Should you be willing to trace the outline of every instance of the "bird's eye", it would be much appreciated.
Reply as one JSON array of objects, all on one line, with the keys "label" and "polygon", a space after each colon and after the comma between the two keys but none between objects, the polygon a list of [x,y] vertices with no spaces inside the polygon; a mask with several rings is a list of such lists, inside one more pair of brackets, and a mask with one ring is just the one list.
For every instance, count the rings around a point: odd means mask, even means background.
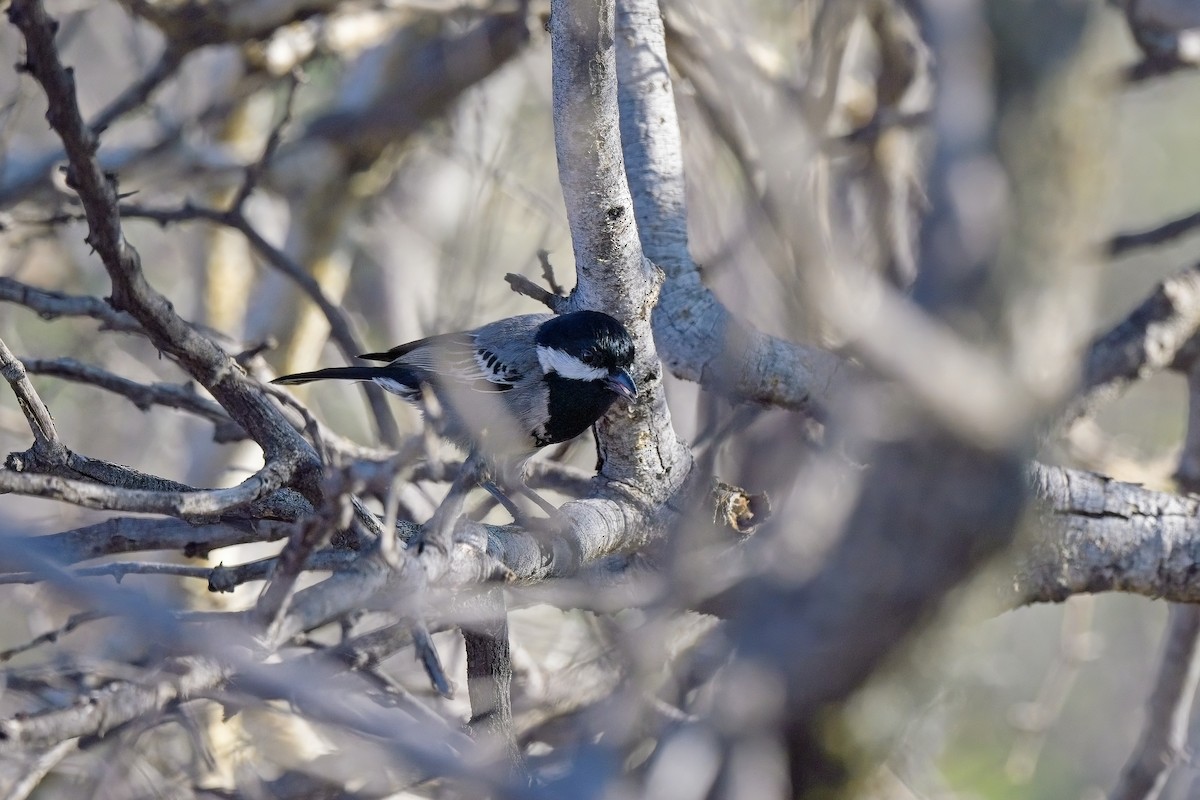
[{"label": "bird's eye", "polygon": [[597,360],[597,356],[595,352],[590,350],[582,353],[580,359],[585,365],[594,366]]}]

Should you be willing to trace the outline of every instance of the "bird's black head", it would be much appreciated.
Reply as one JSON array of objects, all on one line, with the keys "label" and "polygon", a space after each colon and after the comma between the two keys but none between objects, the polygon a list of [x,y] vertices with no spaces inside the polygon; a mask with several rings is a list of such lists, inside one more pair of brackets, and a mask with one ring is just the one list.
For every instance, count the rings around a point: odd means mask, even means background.
[{"label": "bird's black head", "polygon": [[636,396],[637,390],[628,372],[634,361],[634,347],[632,338],[621,323],[607,314],[591,311],[578,311],[554,317],[541,325],[535,337],[540,362],[545,374],[556,374],[565,379],[603,382],[613,393],[632,399]]}]

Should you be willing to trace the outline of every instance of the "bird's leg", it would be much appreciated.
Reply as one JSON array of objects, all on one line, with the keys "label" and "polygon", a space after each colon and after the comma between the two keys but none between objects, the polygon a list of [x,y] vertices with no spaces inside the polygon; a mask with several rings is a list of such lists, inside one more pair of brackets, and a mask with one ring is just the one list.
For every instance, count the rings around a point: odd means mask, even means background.
[{"label": "bird's leg", "polygon": [[514,488],[521,494],[533,502],[551,518],[555,518],[559,513],[559,509],[541,496],[522,479],[515,483]]},{"label": "bird's leg", "polygon": [[514,523],[522,527],[528,527],[529,518],[501,488],[493,479],[486,479],[479,482],[480,487],[489,493],[513,518]]},{"label": "bird's leg", "polygon": [[479,459],[473,454],[464,461],[447,494],[431,518],[423,525],[419,534],[409,546],[417,546],[417,552],[421,552],[427,544],[432,544],[444,552],[448,552],[452,543],[453,530],[458,518],[461,514],[467,492],[474,484],[483,484],[484,469]]},{"label": "bird's leg", "polygon": [[[524,472],[524,459],[520,463],[496,464],[496,475],[494,479],[481,477],[479,485],[491,494],[512,516],[515,524],[528,530],[554,530],[557,526],[556,522],[559,518],[559,510],[538,494],[525,483]],[[520,494],[531,501],[547,514],[546,518],[531,517],[517,505],[511,493]]]}]

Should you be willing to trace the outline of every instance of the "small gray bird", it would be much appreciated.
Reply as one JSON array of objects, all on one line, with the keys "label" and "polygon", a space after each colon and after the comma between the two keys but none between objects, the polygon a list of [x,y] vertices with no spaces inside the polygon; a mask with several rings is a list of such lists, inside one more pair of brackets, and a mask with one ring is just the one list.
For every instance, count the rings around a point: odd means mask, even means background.
[{"label": "small gray bird", "polygon": [[480,476],[480,483],[519,520],[522,514],[492,479],[523,492],[550,514],[554,508],[524,485],[521,467],[541,447],[570,440],[592,426],[618,398],[636,399],[637,388],[629,373],[634,357],[634,342],[622,324],[609,315],[592,311],[579,311],[561,315],[533,314],[501,319],[472,330],[428,337],[361,358],[389,362],[381,366],[337,367],[279,377],[272,383],[290,385],[325,379],[369,380],[413,403],[422,403],[425,388],[432,390],[441,409],[437,432],[479,459],[486,474]]}]

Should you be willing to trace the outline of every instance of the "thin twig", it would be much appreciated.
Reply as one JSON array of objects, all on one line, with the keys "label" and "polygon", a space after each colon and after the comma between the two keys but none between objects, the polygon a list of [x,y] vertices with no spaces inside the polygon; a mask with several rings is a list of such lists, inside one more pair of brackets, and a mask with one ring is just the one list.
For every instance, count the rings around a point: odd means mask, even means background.
[{"label": "thin twig", "polygon": [[144,384],[128,379],[98,367],[65,357],[52,359],[24,359],[26,369],[29,373],[89,384],[125,397],[141,411],[146,411],[156,405],[187,411],[212,422],[216,428],[215,439],[219,442],[231,442],[247,438],[245,433],[220,405],[197,394],[193,386],[162,383]]},{"label": "thin twig", "polygon": [[547,291],[523,276],[508,272],[504,277],[514,292],[531,298],[543,304],[556,313],[561,313],[568,310],[568,298]]},{"label": "thin twig", "polygon": [[123,115],[145,104],[156,89],[176,72],[182,63],[185,53],[175,47],[168,41],[158,61],[143,77],[128,87],[106,107],[94,117],[90,123],[91,132],[97,136]]},{"label": "thin twig", "polygon": [[[210,592],[232,592],[237,587],[247,582],[266,580],[278,564],[278,557],[269,557],[231,566],[221,563],[213,567],[160,562],[112,562],[73,570],[72,574],[77,578],[100,577],[112,577],[120,584],[126,575],[162,575],[205,580]],[[359,555],[351,551],[329,549],[310,554],[304,565],[305,570],[336,570],[348,567]],[[45,581],[45,575],[35,572],[0,574],[0,584],[30,584]],[[0,653],[0,661],[5,660]]]},{"label": "thin twig", "polygon": [[1182,236],[1200,227],[1200,210],[1147,230],[1135,232],[1122,233],[1114,236],[1109,243],[1108,248],[1111,255],[1118,256],[1135,249],[1164,244]]},{"label": "thin twig", "polygon": [[549,257],[549,251],[540,248],[537,252],[537,256],[542,267],[542,276],[550,290],[554,295],[565,298],[567,294],[565,290],[557,281],[554,269]]},{"label": "thin twig", "polygon": [[63,446],[58,437],[50,412],[28,379],[25,366],[12,353],[4,342],[0,339],[0,375],[8,382],[16,396],[19,405],[28,422],[35,440],[34,447],[41,453],[50,453],[61,450]]},{"label": "thin twig", "polygon": [[246,169],[244,179],[230,206],[231,209],[240,211],[249,197],[253,193],[281,142],[283,130],[289,125],[292,119],[296,92],[302,78],[298,70],[293,70],[289,75],[286,97],[284,103],[284,110],[279,120],[271,129],[260,157]]},{"label": "thin twig", "polygon": [[429,630],[423,621],[418,620],[410,623],[410,630],[417,657],[430,679],[432,686],[442,697],[452,698],[454,691],[453,686],[446,674],[435,646],[432,641]]},{"label": "thin twig", "polygon": [[72,295],[60,292],[35,288],[8,277],[0,277],[0,300],[24,306],[35,312],[44,320],[53,320],[62,317],[88,317],[99,321],[104,329],[146,335],[141,326],[130,314],[117,310],[97,297],[82,295]]},{"label": "thin twig", "polygon": [[71,615],[63,625],[57,628],[39,635],[24,643],[5,650],[0,651],[0,663],[9,661],[16,656],[36,648],[44,644],[53,643],[85,624],[109,616],[103,612],[89,610]]},{"label": "thin twig", "polygon": [[[256,230],[238,206],[223,210],[200,206],[186,202],[175,209],[152,209],[134,205],[121,205],[121,214],[125,217],[152,220],[163,226],[170,224],[200,220],[228,227],[241,233],[254,251],[269,265],[290,278],[324,315],[330,327],[330,336],[344,357],[351,362],[367,349],[359,339],[345,311],[327,297],[319,282],[300,264],[282,250],[274,246]],[[383,390],[369,382],[363,382],[362,387],[367,396],[377,427],[384,442],[392,447],[399,447],[401,440],[398,428],[385,401]]]}]

